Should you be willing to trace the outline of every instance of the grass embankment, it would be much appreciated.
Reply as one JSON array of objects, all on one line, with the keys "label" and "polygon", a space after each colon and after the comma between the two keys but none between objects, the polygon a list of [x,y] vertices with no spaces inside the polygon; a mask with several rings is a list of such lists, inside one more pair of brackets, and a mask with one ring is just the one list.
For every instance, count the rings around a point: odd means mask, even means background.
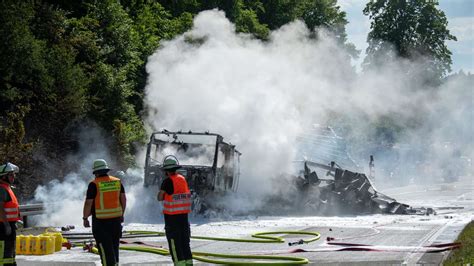
[{"label": "grass embankment", "polygon": [[461,265],[474,264],[474,223],[472,220],[465,228],[461,233],[456,242],[462,243],[461,248],[453,251],[448,258],[442,265]]}]

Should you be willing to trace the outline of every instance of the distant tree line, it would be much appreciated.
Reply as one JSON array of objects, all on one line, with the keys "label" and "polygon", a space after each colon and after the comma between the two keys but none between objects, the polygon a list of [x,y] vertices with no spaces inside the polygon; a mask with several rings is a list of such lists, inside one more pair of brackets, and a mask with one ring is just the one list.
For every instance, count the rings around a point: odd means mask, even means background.
[{"label": "distant tree line", "polygon": [[[40,182],[34,176],[48,176],[48,163],[65,172],[64,156],[78,151],[78,139],[77,132],[83,125],[97,125],[110,135],[112,141],[111,150],[121,168],[133,165],[136,146],[146,140],[142,115],[144,110],[143,96],[147,78],[145,68],[147,58],[157,49],[162,41],[170,39],[190,29],[195,15],[202,11],[216,8],[224,11],[228,19],[235,24],[237,32],[248,33],[264,41],[268,39],[270,32],[296,19],[302,20],[317,38],[316,27],[323,27],[332,32],[339,42],[354,58],[359,56],[355,46],[348,41],[345,28],[348,22],[336,0],[120,0],[100,0],[66,1],[56,0],[28,1],[4,0],[0,3],[0,157],[2,161],[18,162],[22,167],[22,175],[33,178],[20,181],[20,185],[28,186],[23,182]],[[455,39],[447,29],[447,21],[443,12],[438,9],[436,1],[414,0],[370,0],[363,12],[372,19],[371,31],[368,36],[369,46],[365,63],[367,68],[374,64],[385,46],[392,44],[400,57],[413,58],[422,55],[430,56],[429,69],[438,80],[442,79],[450,69],[451,55],[444,42]]]}]

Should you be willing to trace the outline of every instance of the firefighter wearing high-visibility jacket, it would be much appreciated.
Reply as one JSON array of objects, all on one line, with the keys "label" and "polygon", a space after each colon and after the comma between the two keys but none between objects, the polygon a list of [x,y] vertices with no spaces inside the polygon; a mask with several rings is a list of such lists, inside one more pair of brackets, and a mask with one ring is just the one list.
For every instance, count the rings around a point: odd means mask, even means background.
[{"label": "firefighter wearing high-visibility jacket", "polygon": [[181,167],[175,156],[169,155],[171,156],[166,156],[163,162],[162,169],[165,173],[167,178],[163,180],[160,191],[157,196],[158,200],[163,202],[163,211],[165,223],[165,230],[170,252],[174,265],[192,265],[193,263],[190,245],[190,238],[191,234],[190,229],[190,225],[188,219],[188,215],[191,211],[191,194],[186,179],[175,171]]},{"label": "firefighter wearing high-visibility jacket", "polygon": [[0,265],[16,265],[15,257],[16,227],[16,222],[20,220],[19,205],[17,198],[11,188],[16,175],[19,171],[19,168],[13,164],[8,162],[0,166],[0,243]]},{"label": "firefighter wearing high-visibility jacket", "polygon": [[124,188],[119,178],[108,175],[109,169],[106,161],[102,159],[98,159],[93,162],[93,172],[95,179],[89,183],[88,189],[83,211],[83,222],[85,227],[90,227],[88,217],[92,215],[92,232],[98,248],[101,259],[102,265],[118,265],[119,259],[119,243],[122,232],[122,227],[123,217],[126,206],[126,198]]}]

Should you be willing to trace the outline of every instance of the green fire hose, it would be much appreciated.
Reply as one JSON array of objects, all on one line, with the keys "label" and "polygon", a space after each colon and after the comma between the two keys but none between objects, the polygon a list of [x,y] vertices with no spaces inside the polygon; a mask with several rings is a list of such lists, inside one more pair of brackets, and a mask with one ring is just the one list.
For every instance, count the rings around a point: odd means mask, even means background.
[{"label": "green fire hose", "polygon": [[[294,231],[273,231],[271,232],[262,232],[253,234],[254,239],[225,238],[215,237],[195,236],[191,236],[192,239],[213,240],[218,241],[241,242],[264,243],[285,243],[284,239],[280,237],[270,236],[266,235],[285,234],[308,235],[314,236],[309,239],[303,240],[304,243],[309,243],[317,240],[320,238],[320,234],[316,232]],[[150,235],[165,236],[165,233],[161,232],[153,231],[126,231],[123,233],[127,233],[130,235]]]},{"label": "green fire hose", "polygon": [[[193,259],[208,263],[234,265],[254,265],[258,264],[271,265],[293,265],[306,264],[309,262],[306,258],[286,256],[262,255],[248,255],[226,254],[202,252],[193,252]],[[226,238],[197,236],[191,236],[191,238],[196,239],[220,241],[245,242],[258,243],[283,243],[286,241],[283,238],[269,235],[282,234],[311,235],[311,238],[302,240],[305,243],[309,243],[317,240],[320,238],[320,234],[316,232],[294,231],[274,231],[270,232],[263,232],[252,234],[253,239]],[[170,255],[169,251],[163,248],[131,246],[121,246],[120,249],[125,250],[151,253],[166,256]],[[130,235],[148,235],[165,236],[165,234],[161,232],[151,231],[126,231]],[[231,260],[213,259],[213,258],[236,259],[242,259],[240,260]],[[97,249],[93,248],[91,252],[98,253]]]}]

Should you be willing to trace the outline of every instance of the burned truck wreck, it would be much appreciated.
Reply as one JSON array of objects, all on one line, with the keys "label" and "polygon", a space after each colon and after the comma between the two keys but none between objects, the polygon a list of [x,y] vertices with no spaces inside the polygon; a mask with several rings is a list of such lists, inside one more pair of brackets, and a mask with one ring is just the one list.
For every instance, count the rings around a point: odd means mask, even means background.
[{"label": "burned truck wreck", "polygon": [[196,213],[203,212],[208,208],[212,208],[214,202],[213,198],[237,189],[239,181],[239,165],[241,153],[232,144],[225,142],[222,136],[218,134],[206,132],[172,132],[165,130],[152,133],[147,148],[145,163],[145,167],[144,186],[159,186],[164,178],[166,177],[161,168],[164,157],[168,155],[173,155],[177,157],[182,167],[177,171],[186,178],[193,197],[193,211]]},{"label": "burned truck wreck", "polygon": [[[327,165],[309,161],[303,161],[304,172],[295,179],[295,183],[301,195],[302,204],[323,214],[335,214],[331,212],[347,214],[374,214],[378,213],[391,214],[419,214],[424,215],[435,214],[432,208],[413,208],[406,204],[401,203],[390,197],[377,191],[373,183],[365,174],[342,169],[337,163],[333,162]],[[324,179],[319,177],[324,175]]]},{"label": "burned truck wreck", "polygon": [[333,128],[314,125],[298,138],[298,153],[290,180],[290,184],[286,186],[294,188],[289,191],[292,199],[296,199],[298,207],[303,205],[306,213],[326,215],[351,214],[374,214],[378,213],[393,214],[434,214],[433,208],[413,208],[377,191],[373,182],[374,178],[373,173],[373,156],[370,156],[369,169],[370,178],[362,173],[363,169],[352,158],[347,150],[345,140],[336,134]]}]

